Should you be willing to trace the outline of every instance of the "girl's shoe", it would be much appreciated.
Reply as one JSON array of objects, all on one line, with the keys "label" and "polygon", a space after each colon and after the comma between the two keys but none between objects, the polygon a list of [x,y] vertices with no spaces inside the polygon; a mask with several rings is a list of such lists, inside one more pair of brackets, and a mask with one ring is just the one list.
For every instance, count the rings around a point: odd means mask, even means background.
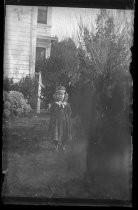
[{"label": "girl's shoe", "polygon": [[66,149],[66,147],[64,146],[62,148],[64,152]]}]

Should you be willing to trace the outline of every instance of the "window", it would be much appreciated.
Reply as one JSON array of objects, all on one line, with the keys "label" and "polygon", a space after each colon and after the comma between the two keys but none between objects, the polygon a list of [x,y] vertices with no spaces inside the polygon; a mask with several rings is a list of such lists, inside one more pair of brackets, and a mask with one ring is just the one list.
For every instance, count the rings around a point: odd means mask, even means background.
[{"label": "window", "polygon": [[47,24],[47,9],[43,10],[45,9],[42,9],[38,8],[38,12],[37,23],[46,24]]},{"label": "window", "polygon": [[46,48],[40,47],[36,47],[36,60],[45,59],[46,52]]},{"label": "window", "polygon": [[45,60],[46,52],[46,48],[40,47],[36,47],[36,53],[35,68],[35,72],[39,72],[41,69],[41,65],[43,65],[43,63]]}]

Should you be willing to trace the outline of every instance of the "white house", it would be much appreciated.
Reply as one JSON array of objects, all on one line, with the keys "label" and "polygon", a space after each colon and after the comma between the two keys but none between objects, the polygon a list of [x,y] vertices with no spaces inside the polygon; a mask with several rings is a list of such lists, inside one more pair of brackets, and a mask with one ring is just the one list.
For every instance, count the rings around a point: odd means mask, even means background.
[{"label": "white house", "polygon": [[5,13],[5,29],[4,52],[4,76],[9,76],[7,77],[12,78],[16,81],[28,75],[34,76],[35,72],[35,66],[36,60],[39,56],[43,55],[47,58],[50,54],[51,45],[51,41],[56,39],[53,37],[51,37],[51,24],[52,8],[50,7],[26,6],[23,6],[7,5]]}]

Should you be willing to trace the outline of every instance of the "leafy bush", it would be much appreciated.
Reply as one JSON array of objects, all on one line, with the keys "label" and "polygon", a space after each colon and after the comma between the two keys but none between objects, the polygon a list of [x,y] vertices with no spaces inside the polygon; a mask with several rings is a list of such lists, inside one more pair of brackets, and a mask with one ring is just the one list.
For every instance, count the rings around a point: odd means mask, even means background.
[{"label": "leafy bush", "polygon": [[15,89],[16,90],[18,91],[21,92],[28,101],[28,102],[30,105],[32,109],[36,109],[37,97],[38,86],[38,82],[37,82],[36,78],[32,78],[28,76],[24,78],[23,78],[19,81],[17,85],[18,85],[18,89],[19,90]]},{"label": "leafy bush", "polygon": [[61,41],[56,41],[52,43],[51,48],[51,54],[49,58],[45,60],[40,59],[36,61],[36,67],[37,71],[41,71],[42,73],[42,80],[43,84],[45,87],[42,91],[41,93],[44,98],[43,103],[45,107],[50,103],[53,101],[53,95],[57,86],[62,85],[68,88],[69,85],[71,80],[75,80],[74,78],[76,74],[78,63],[77,48],[73,39],[69,38]]},{"label": "leafy bush", "polygon": [[12,79],[5,77],[3,81],[3,90],[6,91],[16,91],[22,93],[24,97],[28,100],[28,102],[33,110],[34,109],[36,108],[37,97],[38,83],[36,79],[37,78],[32,78],[28,76],[27,76],[23,78],[18,82],[14,83]]},{"label": "leafy bush", "polygon": [[5,91],[3,92],[4,108],[4,116],[5,118],[9,118],[11,116],[20,116],[28,114],[31,110],[31,108],[29,104],[28,103],[28,102],[24,97],[22,93],[15,91],[9,91],[9,93]]},{"label": "leafy bush", "polygon": [[3,90],[6,91],[10,91],[12,88],[14,83],[12,78],[4,77],[3,82]]}]

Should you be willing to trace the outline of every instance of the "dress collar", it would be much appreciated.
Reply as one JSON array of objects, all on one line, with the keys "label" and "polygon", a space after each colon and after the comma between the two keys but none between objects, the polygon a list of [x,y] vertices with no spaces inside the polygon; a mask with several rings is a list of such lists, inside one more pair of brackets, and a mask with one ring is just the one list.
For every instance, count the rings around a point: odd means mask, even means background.
[{"label": "dress collar", "polygon": [[62,105],[63,109],[66,105],[66,102],[58,101],[59,102],[54,102],[59,105],[60,108]]}]

